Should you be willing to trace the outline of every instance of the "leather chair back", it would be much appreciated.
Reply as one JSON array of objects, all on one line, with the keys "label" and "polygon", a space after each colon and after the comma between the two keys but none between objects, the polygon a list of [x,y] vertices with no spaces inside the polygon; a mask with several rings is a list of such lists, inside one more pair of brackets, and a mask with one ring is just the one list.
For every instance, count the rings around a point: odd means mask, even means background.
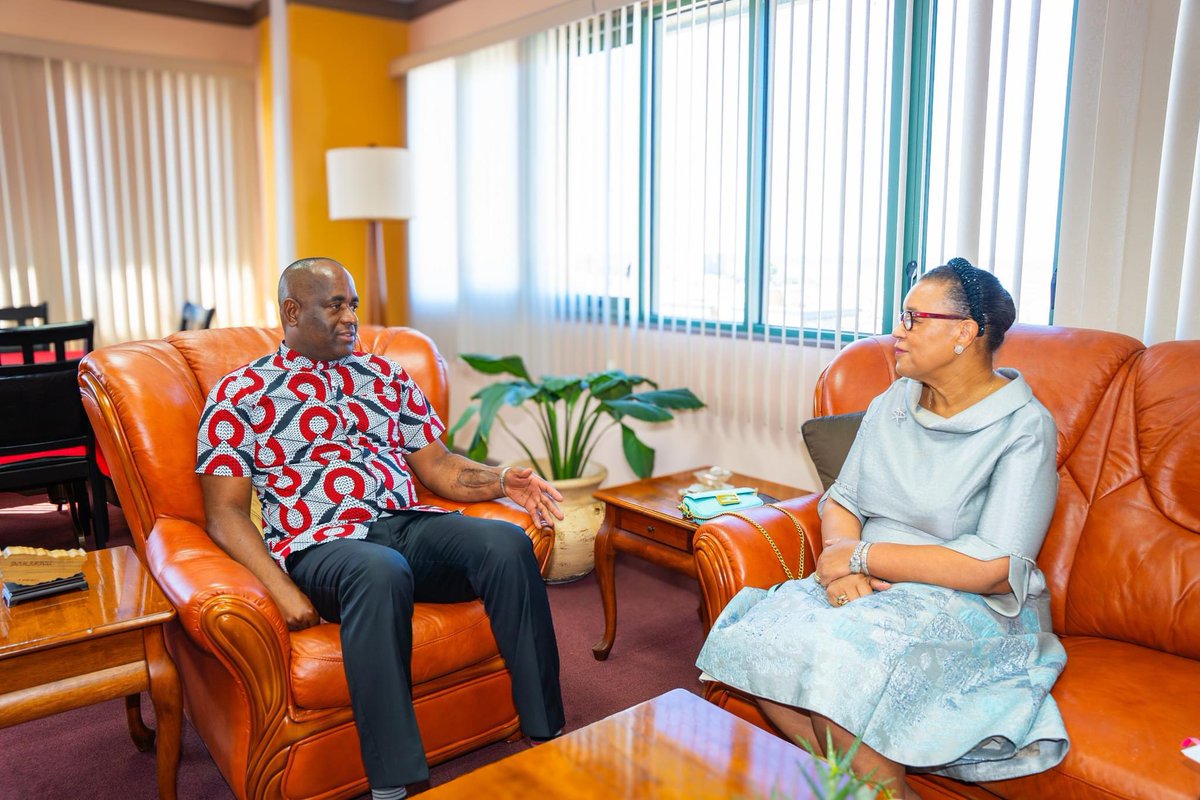
[{"label": "leather chair back", "polygon": [[1121,385],[1113,413],[1098,414],[1093,426],[1104,439],[1104,453],[1074,557],[1066,597],[1065,632],[1121,640],[1192,659],[1200,659],[1200,379],[1200,341],[1179,341],[1153,345],[1130,365],[1129,376]]},{"label": "leather chair back", "polygon": [[[277,348],[283,336],[279,329],[242,327],[178,332],[164,339],[127,343],[104,348],[87,356],[80,365],[80,384],[103,384],[103,391],[85,392],[85,403],[111,403],[116,408],[98,412],[113,423],[96,429],[135,542],[141,551],[157,519],[164,517],[182,519],[203,527],[204,511],[198,477],[194,474],[196,433],[208,392],[223,375]],[[448,381],[445,365],[431,340],[420,331],[364,325],[360,330],[361,348],[399,362],[423,389],[436,412],[444,418],[448,411]]]}]

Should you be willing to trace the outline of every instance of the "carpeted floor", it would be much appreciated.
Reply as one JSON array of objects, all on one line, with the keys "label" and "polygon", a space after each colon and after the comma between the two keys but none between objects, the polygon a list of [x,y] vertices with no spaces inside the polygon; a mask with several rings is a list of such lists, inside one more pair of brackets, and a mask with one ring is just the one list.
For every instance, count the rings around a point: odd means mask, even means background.
[{"label": "carpeted floor", "polygon": [[[603,617],[594,574],[575,583],[549,587],[560,651],[562,685],[569,732],[676,687],[700,692],[694,661],[703,639],[697,609],[700,595],[692,579],[619,555],[617,564],[618,634],[608,661],[595,662],[590,649],[603,631]],[[0,800],[74,798],[93,800],[134,800],[157,797],[153,753],[138,753],[127,735],[123,701],[117,700],[0,730]],[[0,547],[15,544],[49,547],[75,547],[69,515],[39,498],[0,492]],[[179,783],[180,800],[224,800],[232,795],[191,724],[185,720]],[[437,785],[529,746],[524,742],[495,744],[431,769],[431,785]],[[129,533],[119,508],[111,507],[111,545],[130,544]],[[153,711],[147,697],[143,698],[144,719],[153,727]]]}]

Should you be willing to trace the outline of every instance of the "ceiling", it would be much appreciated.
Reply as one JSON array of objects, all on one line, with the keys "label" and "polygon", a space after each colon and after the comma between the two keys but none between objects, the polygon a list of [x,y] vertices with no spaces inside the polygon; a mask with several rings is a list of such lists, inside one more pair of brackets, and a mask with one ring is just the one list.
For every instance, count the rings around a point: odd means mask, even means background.
[{"label": "ceiling", "polygon": [[[225,24],[248,26],[267,16],[268,0],[79,0],[83,2]],[[412,20],[455,0],[288,0],[288,2],[305,4],[401,20]]]}]

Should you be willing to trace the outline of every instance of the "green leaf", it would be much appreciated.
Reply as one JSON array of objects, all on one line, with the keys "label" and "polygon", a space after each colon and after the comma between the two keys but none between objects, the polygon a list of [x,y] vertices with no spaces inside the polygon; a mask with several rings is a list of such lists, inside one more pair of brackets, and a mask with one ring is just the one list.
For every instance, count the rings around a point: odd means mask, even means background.
[{"label": "green leaf", "polygon": [[476,461],[482,462],[487,458],[488,452],[488,443],[486,438],[479,435],[478,430],[468,451],[468,457]]},{"label": "green leaf", "polygon": [[639,440],[635,432],[630,428],[622,424],[622,442],[627,462],[637,476],[643,479],[650,477],[653,471],[655,451]]},{"label": "green leaf", "polygon": [[611,370],[603,373],[594,373],[589,375],[586,382],[591,393],[599,399],[611,399],[623,397],[631,392],[634,387],[643,383],[653,383],[641,376],[631,376],[620,370]]},{"label": "green leaf", "polygon": [[691,390],[684,388],[665,390],[651,390],[631,395],[631,398],[644,402],[653,404],[663,408],[674,409],[694,409],[701,408],[705,405]]},{"label": "green leaf", "polygon": [[470,366],[481,373],[492,375],[501,374],[510,374],[531,382],[533,382],[524,364],[523,360],[519,355],[499,356],[493,356],[482,354],[461,354],[462,359]]},{"label": "green leaf", "polygon": [[655,422],[667,421],[673,418],[671,412],[655,405],[638,400],[634,394],[622,399],[605,401],[603,407],[618,418],[625,416],[644,421]]},{"label": "green leaf", "polygon": [[479,399],[479,423],[477,435],[485,439],[489,436],[493,424],[500,407],[506,403],[512,395],[519,393],[523,384],[514,382],[504,382],[490,385],[477,392],[472,398]]},{"label": "green leaf", "polygon": [[463,428],[478,411],[479,409],[478,405],[472,404],[466,408],[464,412],[449,430],[445,433],[445,443],[448,448],[453,448],[455,435],[459,430]]}]

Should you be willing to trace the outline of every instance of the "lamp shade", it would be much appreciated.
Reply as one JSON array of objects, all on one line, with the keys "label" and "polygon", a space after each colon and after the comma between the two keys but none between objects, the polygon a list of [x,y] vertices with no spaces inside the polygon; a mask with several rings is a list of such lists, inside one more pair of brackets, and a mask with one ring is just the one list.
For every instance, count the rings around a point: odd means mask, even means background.
[{"label": "lamp shade", "polygon": [[390,147],[354,147],[330,149],[326,152],[329,213],[331,220],[362,220],[409,219],[412,209],[410,180],[411,172],[411,159],[407,149]]}]

